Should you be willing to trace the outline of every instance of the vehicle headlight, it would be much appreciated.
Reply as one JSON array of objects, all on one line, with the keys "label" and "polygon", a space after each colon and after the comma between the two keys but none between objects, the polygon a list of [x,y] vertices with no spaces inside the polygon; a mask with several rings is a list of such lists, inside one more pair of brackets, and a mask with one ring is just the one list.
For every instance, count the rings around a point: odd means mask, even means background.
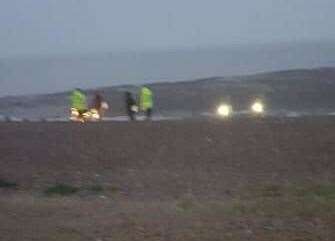
[{"label": "vehicle headlight", "polygon": [[220,105],[217,109],[217,113],[219,116],[226,117],[230,116],[232,113],[232,106],[225,104]]},{"label": "vehicle headlight", "polygon": [[255,113],[258,113],[259,114],[264,112],[264,107],[263,103],[262,103],[258,101],[252,104],[254,105],[251,106],[251,110]]}]

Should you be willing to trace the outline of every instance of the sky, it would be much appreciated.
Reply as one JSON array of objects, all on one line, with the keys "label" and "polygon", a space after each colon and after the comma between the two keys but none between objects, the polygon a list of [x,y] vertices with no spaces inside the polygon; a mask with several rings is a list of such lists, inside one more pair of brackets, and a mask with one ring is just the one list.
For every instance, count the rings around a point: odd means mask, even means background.
[{"label": "sky", "polygon": [[247,44],[325,40],[335,39],[335,32],[333,26],[335,19],[333,12],[335,5],[335,0],[206,0],[71,0],[1,0],[0,7],[0,57],[27,55],[40,55],[93,52],[98,51],[111,51],[165,49],[192,48],[234,44],[238,43]]}]

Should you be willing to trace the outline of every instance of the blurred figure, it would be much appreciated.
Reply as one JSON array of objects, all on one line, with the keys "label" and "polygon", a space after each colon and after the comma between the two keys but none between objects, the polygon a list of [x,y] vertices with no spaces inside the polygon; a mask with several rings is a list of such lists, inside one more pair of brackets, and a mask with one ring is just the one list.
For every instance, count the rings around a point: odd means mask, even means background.
[{"label": "blurred figure", "polygon": [[125,96],[126,108],[127,114],[130,119],[132,121],[136,119],[136,114],[138,110],[137,105],[136,107],[136,102],[131,93],[127,91],[126,93],[125,91]]},{"label": "blurred figure", "polygon": [[83,91],[82,91],[79,89],[75,89],[71,94],[70,98],[71,102],[71,107],[77,110],[80,116],[81,118],[86,111],[87,113],[87,103],[86,96]]},{"label": "blurred figure", "polygon": [[152,115],[153,107],[153,94],[151,90],[148,87],[144,86],[143,86],[140,91],[140,104],[141,112],[142,110],[145,114],[147,119],[150,119]]},{"label": "blurred figure", "polygon": [[102,95],[98,92],[96,92],[94,96],[93,103],[92,107],[98,110],[100,110],[102,106],[103,99]]},{"label": "blurred figure", "polygon": [[108,104],[104,99],[100,93],[96,92],[93,101],[93,108],[97,110],[101,121],[105,113],[109,108]]}]

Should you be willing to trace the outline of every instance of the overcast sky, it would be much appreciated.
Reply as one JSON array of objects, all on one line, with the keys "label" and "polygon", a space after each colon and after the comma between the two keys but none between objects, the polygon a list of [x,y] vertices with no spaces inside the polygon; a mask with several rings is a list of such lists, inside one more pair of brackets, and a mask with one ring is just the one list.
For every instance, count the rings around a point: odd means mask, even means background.
[{"label": "overcast sky", "polygon": [[0,57],[16,55],[68,53],[102,51],[156,49],[166,49],[201,46],[222,45],[236,43],[248,43],[335,39],[334,23],[335,19],[335,0],[201,0],[1,0],[0,7]]}]

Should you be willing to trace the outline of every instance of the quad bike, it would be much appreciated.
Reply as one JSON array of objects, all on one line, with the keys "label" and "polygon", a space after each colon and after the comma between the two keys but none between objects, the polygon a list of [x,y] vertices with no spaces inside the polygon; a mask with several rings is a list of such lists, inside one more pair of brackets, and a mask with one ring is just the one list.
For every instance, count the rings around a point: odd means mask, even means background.
[{"label": "quad bike", "polygon": [[103,101],[101,104],[101,106],[100,110],[99,110],[95,108],[91,108],[88,110],[84,112],[80,113],[80,111],[79,110],[75,108],[71,108],[70,113],[70,120],[77,122],[98,121],[102,120],[103,117],[105,112],[110,108],[107,102]]},{"label": "quad bike", "polygon": [[75,108],[71,108],[70,115],[70,120],[76,122],[82,122],[82,123],[90,121],[99,121],[100,119],[101,118],[99,113],[98,110],[97,110],[93,108],[86,111],[82,113],[80,113],[80,111]]}]

